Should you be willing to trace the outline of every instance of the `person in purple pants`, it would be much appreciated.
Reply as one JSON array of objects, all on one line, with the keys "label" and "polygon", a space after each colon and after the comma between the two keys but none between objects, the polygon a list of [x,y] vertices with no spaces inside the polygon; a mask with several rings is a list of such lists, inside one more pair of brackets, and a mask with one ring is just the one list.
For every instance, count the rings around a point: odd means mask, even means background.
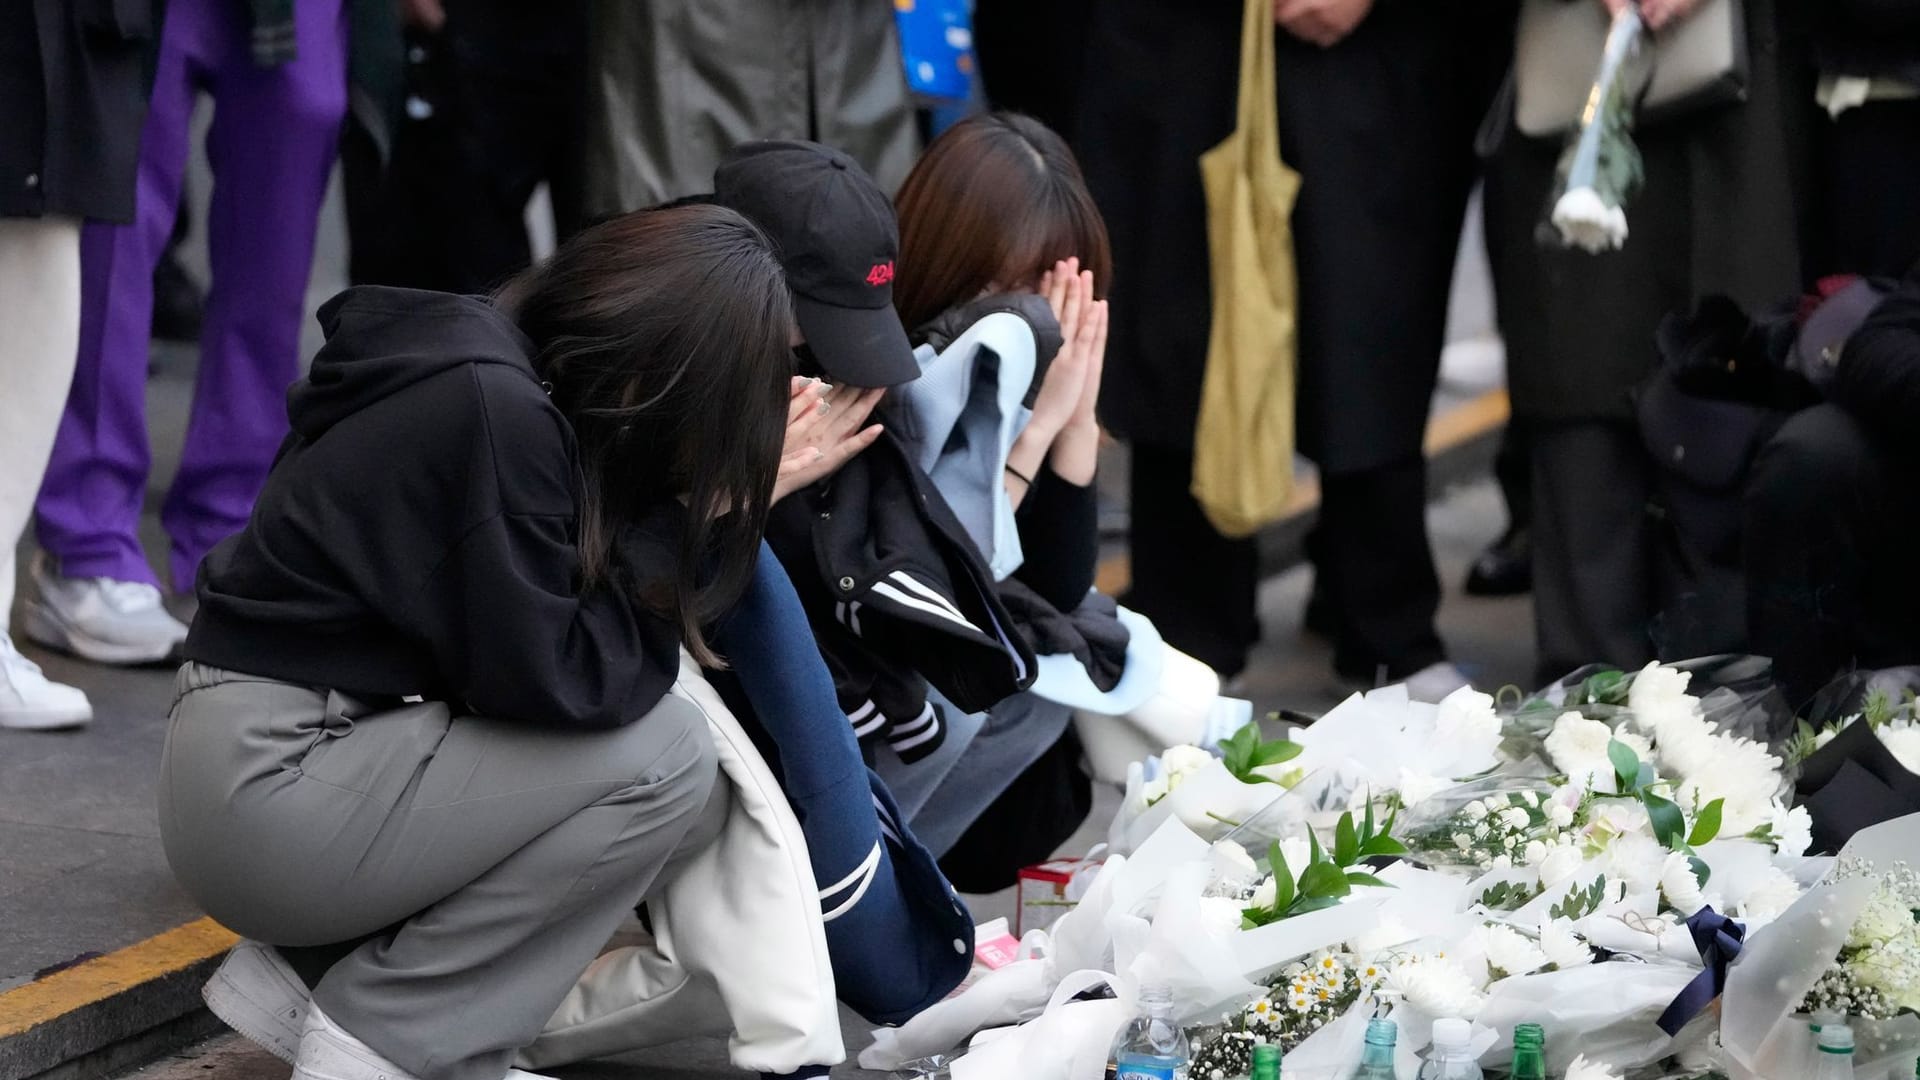
[{"label": "person in purple pants", "polygon": [[199,563],[213,545],[243,527],[287,427],[284,393],[299,376],[299,333],[318,217],[347,103],[347,17],[342,0],[292,0],[290,28],[257,26],[253,13],[274,6],[237,0],[169,0],[164,20],[150,110],[141,141],[135,221],[127,225],[88,224],[82,237],[82,322],[76,374],[35,511],[43,555],[33,568],[39,596],[25,608],[24,632],[35,641],[104,663],[146,663],[169,657],[187,632],[168,612],[137,534],[151,464],[144,403],[155,268],[172,229],[189,151],[189,120],[197,92],[206,91],[216,104],[206,147],[215,181],[207,224],[212,274],[192,408],[179,471],[162,509],[174,590],[190,591]]}]

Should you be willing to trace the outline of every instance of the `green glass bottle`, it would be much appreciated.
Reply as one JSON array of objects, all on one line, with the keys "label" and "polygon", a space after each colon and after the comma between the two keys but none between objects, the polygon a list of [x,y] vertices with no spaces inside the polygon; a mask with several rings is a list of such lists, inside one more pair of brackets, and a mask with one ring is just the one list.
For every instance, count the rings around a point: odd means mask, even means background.
[{"label": "green glass bottle", "polygon": [[1523,1023],[1515,1026],[1513,1041],[1514,1048],[1510,1074],[1511,1080],[1546,1080],[1544,1033],[1542,1026],[1534,1023]]},{"label": "green glass bottle", "polygon": [[1395,1080],[1394,1058],[1397,1035],[1397,1026],[1391,1019],[1376,1018],[1369,1021],[1365,1034],[1365,1043],[1361,1060],[1356,1070],[1352,1075],[1352,1080]]},{"label": "green glass bottle", "polygon": [[1252,1050],[1250,1080],[1280,1080],[1281,1072],[1281,1050],[1279,1046],[1271,1043],[1255,1045]]}]

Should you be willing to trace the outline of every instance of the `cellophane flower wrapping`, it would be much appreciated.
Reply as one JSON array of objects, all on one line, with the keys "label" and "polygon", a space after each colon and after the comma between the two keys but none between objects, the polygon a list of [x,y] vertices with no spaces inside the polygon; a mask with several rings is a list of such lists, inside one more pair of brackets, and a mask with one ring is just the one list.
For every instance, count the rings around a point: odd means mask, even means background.
[{"label": "cellophane flower wrapping", "polygon": [[1559,245],[1595,254],[1621,248],[1629,235],[1625,208],[1643,180],[1643,164],[1632,134],[1635,104],[1639,86],[1645,29],[1636,5],[1627,4],[1615,15],[1581,119],[1561,157],[1543,235]]}]

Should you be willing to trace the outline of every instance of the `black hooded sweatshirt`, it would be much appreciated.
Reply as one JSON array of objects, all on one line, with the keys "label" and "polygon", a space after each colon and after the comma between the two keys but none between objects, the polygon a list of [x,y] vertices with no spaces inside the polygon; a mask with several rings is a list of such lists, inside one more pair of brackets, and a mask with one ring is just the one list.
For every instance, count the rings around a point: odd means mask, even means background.
[{"label": "black hooded sweatshirt", "polygon": [[[197,579],[200,607],[184,651],[189,659],[228,670],[371,697],[443,700],[479,715],[570,728],[611,728],[639,719],[667,692],[678,670],[680,637],[674,622],[643,609],[624,588],[581,591],[576,539],[578,475],[574,437],[529,365],[530,344],[508,318],[482,299],[400,289],[354,288],[329,301],[318,313],[328,341],[287,399],[291,427],[246,528],[210,553]],[[672,503],[616,535],[617,576],[640,585],[674,578],[682,516]]]}]

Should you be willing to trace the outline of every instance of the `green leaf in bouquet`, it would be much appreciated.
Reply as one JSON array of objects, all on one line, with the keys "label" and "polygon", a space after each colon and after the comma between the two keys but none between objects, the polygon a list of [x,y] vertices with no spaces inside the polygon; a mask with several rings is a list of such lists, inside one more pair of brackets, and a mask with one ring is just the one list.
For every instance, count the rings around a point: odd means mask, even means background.
[{"label": "green leaf in bouquet", "polygon": [[1252,763],[1254,767],[1259,767],[1283,763],[1300,755],[1305,747],[1286,739],[1261,742],[1256,746],[1253,754]]},{"label": "green leaf in bouquet", "polygon": [[1337,906],[1340,901],[1340,896],[1323,896],[1303,897],[1297,899],[1286,913],[1286,917],[1294,917]]},{"label": "green leaf in bouquet", "polygon": [[1301,874],[1299,884],[1300,895],[1308,899],[1345,897],[1351,890],[1343,870],[1331,862],[1319,861],[1312,864]]},{"label": "green leaf in bouquet", "polygon": [[1574,888],[1565,895],[1560,902],[1550,907],[1549,916],[1555,919],[1577,920],[1596,912],[1607,896],[1607,878],[1601,874],[1586,889]]},{"label": "green leaf in bouquet", "polygon": [[1691,846],[1701,846],[1710,842],[1718,835],[1722,822],[1724,799],[1716,798],[1700,810],[1696,816],[1692,829],[1687,838],[1687,843]]},{"label": "green leaf in bouquet", "polygon": [[1335,833],[1336,838],[1333,860],[1339,867],[1346,867],[1355,862],[1359,855],[1360,843],[1352,815],[1349,810],[1341,816],[1337,823]]},{"label": "green leaf in bouquet", "polygon": [[1363,841],[1358,852],[1361,858],[1381,857],[1405,855],[1409,850],[1407,846],[1399,840],[1383,833]]},{"label": "green leaf in bouquet", "polygon": [[1625,673],[1619,670],[1605,670],[1588,677],[1576,693],[1575,705],[1620,705],[1625,704],[1630,683]]},{"label": "green leaf in bouquet", "polygon": [[1863,703],[1862,717],[1870,728],[1877,730],[1893,719],[1895,712],[1894,701],[1891,695],[1883,688],[1876,688],[1868,693]]},{"label": "green leaf in bouquet", "polygon": [[1670,849],[1677,849],[1684,841],[1686,830],[1684,816],[1678,805],[1664,797],[1643,791],[1639,797],[1647,811],[1655,838],[1664,846]]},{"label": "green leaf in bouquet", "polygon": [[1689,852],[1688,857],[1689,865],[1698,886],[1704,890],[1711,875],[1710,869],[1706,863],[1696,855]]},{"label": "green leaf in bouquet", "polygon": [[1237,777],[1243,776],[1248,772],[1254,748],[1258,740],[1256,725],[1251,721],[1221,742],[1223,762],[1230,773]]},{"label": "green leaf in bouquet", "polygon": [[1620,791],[1624,793],[1637,790],[1640,774],[1641,762],[1633,749],[1617,739],[1609,741],[1607,751],[1609,760],[1614,769]]},{"label": "green leaf in bouquet", "polygon": [[1313,828],[1307,828],[1307,833],[1310,851],[1309,856],[1309,865],[1325,862],[1325,856]]},{"label": "green leaf in bouquet", "polygon": [[1496,884],[1483,891],[1478,901],[1483,906],[1493,910],[1516,910],[1532,900],[1539,895],[1539,890],[1518,882],[1504,881]]},{"label": "green leaf in bouquet", "polygon": [[1370,873],[1359,871],[1347,871],[1345,877],[1349,884],[1366,887],[1391,888],[1396,887]]},{"label": "green leaf in bouquet", "polygon": [[1375,821],[1372,796],[1370,790],[1365,803],[1363,823],[1361,827],[1362,841],[1370,839],[1375,835]]},{"label": "green leaf in bouquet", "polygon": [[1276,888],[1275,910],[1284,910],[1292,903],[1295,893],[1294,874],[1284,857],[1281,847],[1277,841],[1270,845],[1269,860]]}]

